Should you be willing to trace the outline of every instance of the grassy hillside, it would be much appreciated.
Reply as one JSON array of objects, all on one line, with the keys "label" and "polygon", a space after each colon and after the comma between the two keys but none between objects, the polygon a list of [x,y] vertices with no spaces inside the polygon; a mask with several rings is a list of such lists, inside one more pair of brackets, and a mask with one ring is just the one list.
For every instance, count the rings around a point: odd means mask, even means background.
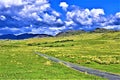
[{"label": "grassy hillside", "polygon": [[44,38],[37,38],[25,40],[21,40],[17,41],[17,40],[12,41],[10,40],[1,40],[0,43],[0,79],[57,79],[82,79],[80,80],[87,79],[103,79],[98,77],[86,74],[87,73],[81,73],[79,72],[66,67],[61,64],[55,63],[43,58],[38,56],[34,54],[34,51],[36,51],[53,56],[63,60],[67,61],[84,66],[90,67],[96,69],[113,73],[120,74],[120,32],[112,32],[108,33],[85,33],[78,35],[62,37]]},{"label": "grassy hillside", "polygon": [[60,36],[58,37],[63,36],[68,36],[75,35],[79,35],[83,33],[86,33],[86,31],[80,30],[69,30],[67,31],[58,33],[56,36]]},{"label": "grassy hillside", "polygon": [[39,50],[37,50],[37,51],[54,56],[63,60],[75,63],[81,65],[97,69],[108,72],[120,74],[120,40],[120,32],[111,32],[109,33],[85,33],[78,35],[71,36],[67,37],[57,37],[53,38],[39,39],[32,39],[27,41],[27,44],[30,46],[38,46]]},{"label": "grassy hillside", "polygon": [[[42,39],[32,39],[30,41],[28,40],[18,41],[4,40],[0,41],[0,80],[13,79],[45,79],[49,80],[50,79],[54,80],[59,79],[73,79],[77,80],[80,79],[84,80],[89,79],[100,79],[104,80],[102,78],[91,75],[87,75],[89,74],[79,72],[64,66],[61,64],[55,63],[41,57],[38,57],[40,56],[34,54],[34,50],[39,51],[40,51],[47,48],[46,47],[30,46],[28,46],[29,41],[30,42],[34,42],[34,40],[36,40],[35,42],[41,42]],[[44,41],[43,42],[44,44]]]}]

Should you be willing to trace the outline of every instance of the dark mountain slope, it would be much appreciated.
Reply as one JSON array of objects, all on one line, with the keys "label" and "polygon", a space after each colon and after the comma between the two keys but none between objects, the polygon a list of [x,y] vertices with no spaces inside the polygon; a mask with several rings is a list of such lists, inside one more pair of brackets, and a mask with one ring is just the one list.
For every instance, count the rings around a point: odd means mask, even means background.
[{"label": "dark mountain slope", "polygon": [[4,35],[0,35],[0,39],[10,39],[17,40],[24,39],[33,38],[38,37],[36,38],[49,37],[53,37],[51,35],[43,34],[29,34],[25,33],[27,34],[16,35],[10,34]]}]

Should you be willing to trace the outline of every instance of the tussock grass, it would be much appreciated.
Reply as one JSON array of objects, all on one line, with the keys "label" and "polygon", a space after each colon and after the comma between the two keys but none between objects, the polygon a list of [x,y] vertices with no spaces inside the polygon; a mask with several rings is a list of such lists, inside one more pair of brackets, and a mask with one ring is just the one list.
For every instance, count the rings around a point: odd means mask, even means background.
[{"label": "tussock grass", "polygon": [[41,43],[45,43],[44,40],[42,42],[41,39],[31,39],[29,40],[18,40],[20,41],[14,40],[15,41],[9,40],[1,40],[0,43],[0,80],[12,79],[16,80],[21,79],[45,79],[49,80],[64,79],[72,79],[76,80],[80,79],[84,80],[82,79],[100,79],[104,80],[104,79],[99,77],[83,73],[76,71],[64,66],[64,65],[53,62],[43,58],[35,54],[34,55],[34,51],[39,51],[44,50],[44,51],[49,49],[49,47],[41,47],[38,45],[28,45],[28,43],[36,43],[40,42]]},{"label": "tussock grass", "polygon": [[34,54],[34,51],[40,52],[44,54],[46,54],[59,58],[59,59],[67,61],[84,66],[86,66],[92,68],[97,69],[108,72],[120,74],[120,32],[116,32],[112,33],[84,33],[79,35],[54,37],[48,38],[36,38],[24,40],[13,40],[15,41],[9,40],[1,40],[0,43],[0,79],[82,79],[80,80],[87,79],[95,79],[99,80],[103,79],[101,78],[87,74],[78,72],[66,67],[61,64],[55,63],[53,62],[38,56]]},{"label": "tussock grass", "polygon": [[[120,74],[120,41],[120,32],[113,32],[115,33],[110,32],[108,33],[84,33],[79,35],[67,36],[63,37],[65,36],[51,38],[41,39],[34,39],[28,40],[28,43],[33,43],[31,44],[37,43],[41,43],[41,45],[39,45],[37,46],[41,49],[38,51],[55,57],[56,57],[66,61],[72,62],[78,64],[89,67],[105,71],[109,72],[114,73]],[[46,42],[48,44],[42,44],[42,43]],[[68,40],[73,40],[71,41],[66,41]],[[39,41],[36,41],[37,40]],[[50,41],[47,41],[48,40]],[[37,42],[34,42],[35,41]],[[64,41],[66,42],[63,42]],[[54,43],[55,42],[57,43]]]}]

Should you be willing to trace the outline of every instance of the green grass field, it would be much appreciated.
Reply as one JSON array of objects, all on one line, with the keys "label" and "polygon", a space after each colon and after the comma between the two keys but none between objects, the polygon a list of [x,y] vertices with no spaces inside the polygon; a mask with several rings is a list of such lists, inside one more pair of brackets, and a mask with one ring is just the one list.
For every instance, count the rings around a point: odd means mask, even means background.
[{"label": "green grass field", "polygon": [[0,43],[0,79],[70,79],[93,80],[95,79],[100,80],[104,78],[102,78],[84,73],[83,73],[76,71],[64,66],[64,65],[52,62],[48,60],[38,56],[34,54],[35,51],[50,55],[60,59],[63,60],[77,64],[95,69],[112,73],[120,74],[120,32],[116,32],[112,33],[113,32],[109,33],[82,33],[84,34],[62,37],[41,38],[37,38],[25,40],[1,40]]}]

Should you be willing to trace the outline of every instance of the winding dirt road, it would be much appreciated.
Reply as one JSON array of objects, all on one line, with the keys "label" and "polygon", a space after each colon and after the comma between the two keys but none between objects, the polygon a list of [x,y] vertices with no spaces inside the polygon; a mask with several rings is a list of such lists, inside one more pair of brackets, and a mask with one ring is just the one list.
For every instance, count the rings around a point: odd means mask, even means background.
[{"label": "winding dirt road", "polygon": [[55,62],[64,64],[66,66],[79,71],[82,72],[87,72],[88,74],[92,74],[98,76],[109,79],[110,80],[120,80],[120,75],[110,73],[97,70],[85,67],[78,65],[68,62],[61,60],[51,56],[45,55],[47,54],[42,54],[38,52],[35,52],[36,54],[40,56],[48,59]]}]

